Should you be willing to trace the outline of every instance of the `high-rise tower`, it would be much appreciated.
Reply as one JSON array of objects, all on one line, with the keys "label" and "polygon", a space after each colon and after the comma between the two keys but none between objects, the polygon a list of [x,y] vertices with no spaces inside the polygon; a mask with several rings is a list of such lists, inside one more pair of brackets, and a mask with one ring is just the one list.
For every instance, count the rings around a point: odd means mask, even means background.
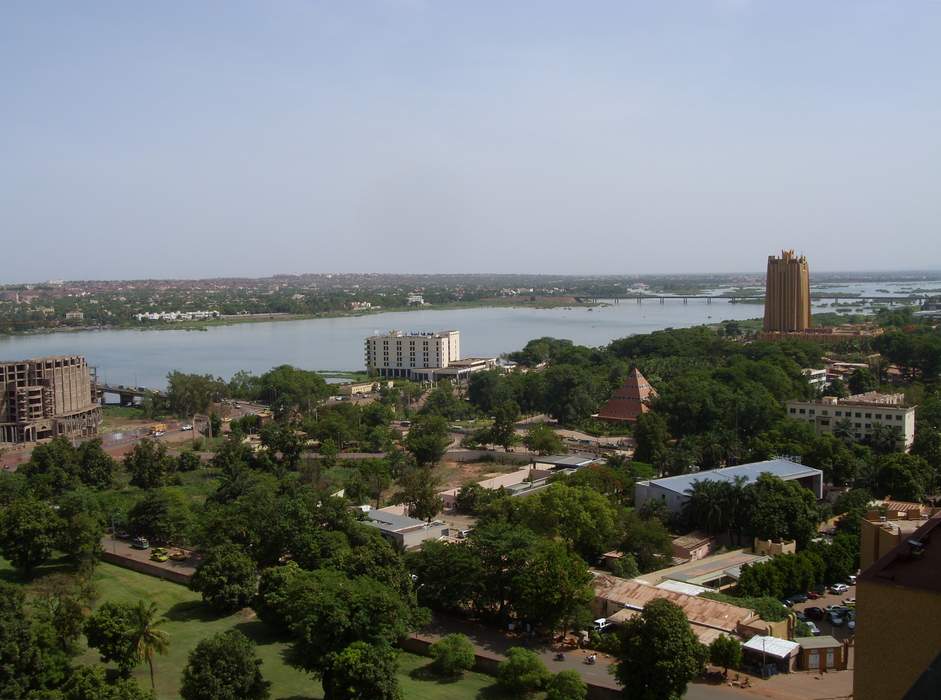
[{"label": "high-rise tower", "polygon": [[803,331],[811,326],[809,273],[808,262],[805,256],[796,257],[793,250],[783,250],[780,258],[769,256],[767,270],[765,307],[763,329],[767,332],[788,332]]}]

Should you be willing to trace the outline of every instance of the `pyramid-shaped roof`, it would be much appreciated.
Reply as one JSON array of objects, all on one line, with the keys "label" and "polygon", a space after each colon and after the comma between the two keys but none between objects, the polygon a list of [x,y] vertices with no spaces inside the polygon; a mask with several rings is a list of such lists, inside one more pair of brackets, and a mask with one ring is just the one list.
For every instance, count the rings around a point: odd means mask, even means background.
[{"label": "pyramid-shaped roof", "polygon": [[598,416],[601,420],[635,422],[638,416],[649,411],[649,401],[657,397],[657,393],[637,368],[632,368],[625,382],[600,409]]}]

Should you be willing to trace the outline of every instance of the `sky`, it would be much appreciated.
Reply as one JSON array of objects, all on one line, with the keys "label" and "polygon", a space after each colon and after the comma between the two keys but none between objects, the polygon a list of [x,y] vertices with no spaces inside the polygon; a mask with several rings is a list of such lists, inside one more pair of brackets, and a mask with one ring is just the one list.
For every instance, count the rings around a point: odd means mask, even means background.
[{"label": "sky", "polygon": [[381,0],[153,3],[8,1],[0,2],[0,283],[61,279],[175,278],[315,272],[503,272],[601,274],[762,271],[768,254],[790,247],[808,255],[812,271],[941,269],[941,2],[930,0],[674,0],[557,2],[553,0]]}]

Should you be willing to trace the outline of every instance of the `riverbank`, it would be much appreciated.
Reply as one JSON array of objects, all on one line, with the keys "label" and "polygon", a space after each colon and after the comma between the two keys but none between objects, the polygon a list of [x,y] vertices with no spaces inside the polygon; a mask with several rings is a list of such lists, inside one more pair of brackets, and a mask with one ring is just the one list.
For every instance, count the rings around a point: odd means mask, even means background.
[{"label": "riverbank", "polygon": [[12,337],[35,336],[59,333],[71,333],[120,330],[163,331],[167,330],[206,331],[211,328],[253,323],[263,323],[320,319],[361,317],[387,313],[475,309],[480,308],[513,308],[536,309],[583,308],[603,307],[611,304],[601,301],[584,301],[575,297],[537,297],[532,302],[516,298],[498,299],[488,299],[465,302],[452,302],[441,304],[428,304],[421,306],[388,307],[360,310],[340,310],[310,314],[268,313],[229,315],[209,320],[172,322],[154,322],[110,325],[54,327],[38,328],[19,331],[0,331],[0,337]]}]

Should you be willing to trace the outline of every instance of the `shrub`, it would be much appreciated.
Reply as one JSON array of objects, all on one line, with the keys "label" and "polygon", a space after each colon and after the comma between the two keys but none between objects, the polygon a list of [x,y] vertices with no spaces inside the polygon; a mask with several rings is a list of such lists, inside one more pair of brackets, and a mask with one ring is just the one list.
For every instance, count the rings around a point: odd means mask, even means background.
[{"label": "shrub", "polygon": [[498,671],[499,682],[505,689],[518,695],[524,696],[544,688],[551,675],[537,654],[530,650],[518,647],[512,647],[506,651],[506,660],[500,664]]},{"label": "shrub", "polygon": [[431,645],[429,652],[434,660],[432,666],[437,673],[443,676],[459,676],[465,671],[470,669],[474,666],[475,658],[474,648],[471,642],[465,635],[457,633],[448,635]]}]

